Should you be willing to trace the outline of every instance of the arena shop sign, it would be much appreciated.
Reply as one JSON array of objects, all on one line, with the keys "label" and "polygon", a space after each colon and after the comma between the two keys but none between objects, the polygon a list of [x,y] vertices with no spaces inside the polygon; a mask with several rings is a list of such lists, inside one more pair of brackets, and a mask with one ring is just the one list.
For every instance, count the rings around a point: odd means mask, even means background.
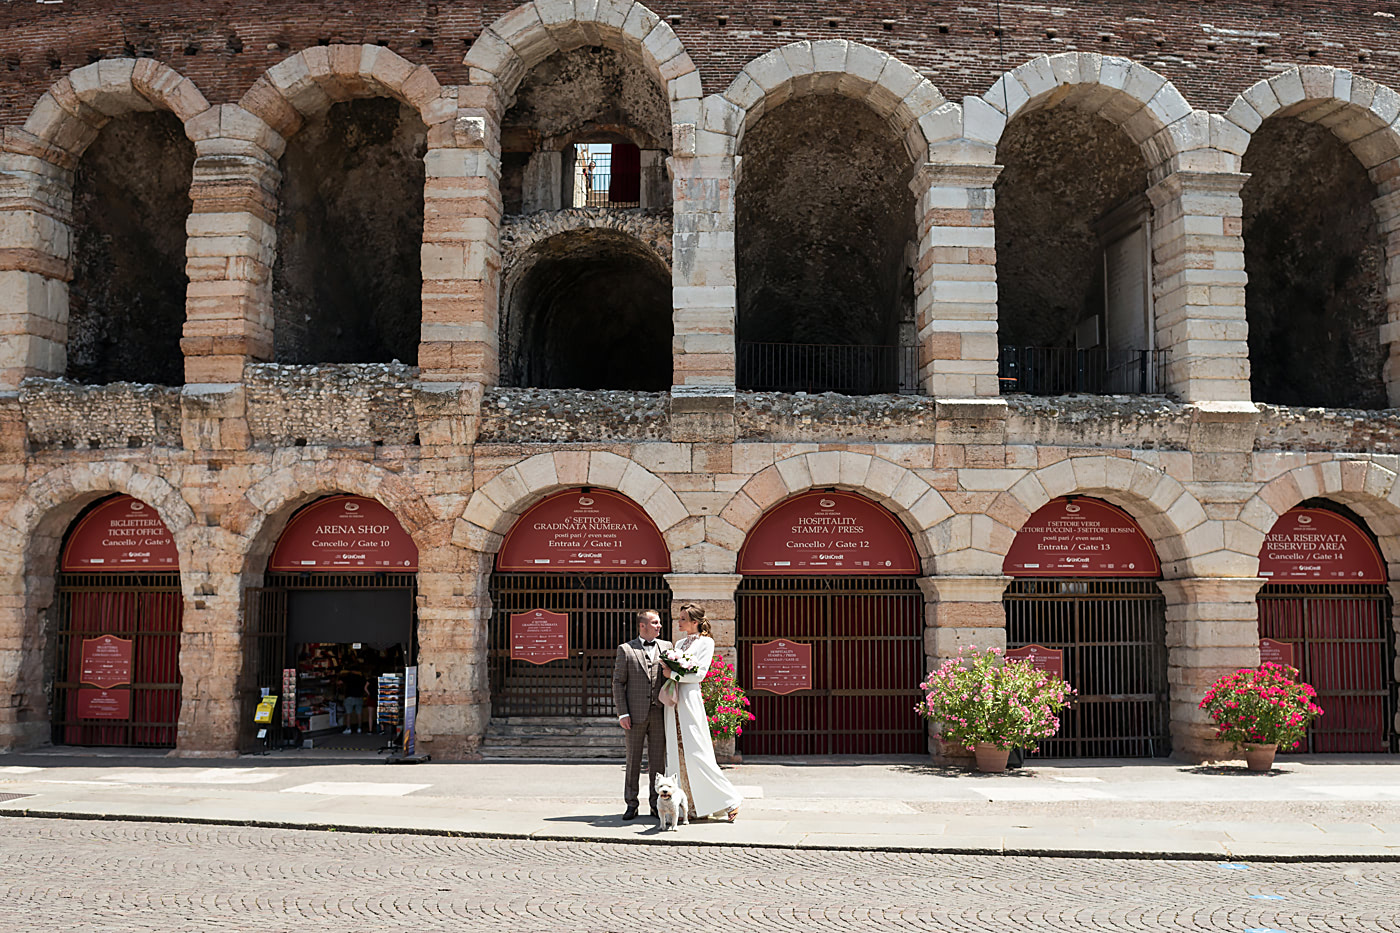
[{"label": "arena shop sign", "polygon": [[1004,561],[1003,572],[1012,577],[1100,577],[1127,578],[1160,576],[1160,564],[1153,545],[1131,516],[1114,506],[1095,499],[1078,497],[1056,499],[1036,511],[1018,532]]},{"label": "arena shop sign", "polygon": [[171,533],[154,508],[130,496],[124,495],[103,502],[82,518],[70,536],[61,561],[61,572],[178,572],[178,553]]},{"label": "arena shop sign", "polygon": [[756,575],[893,574],[918,574],[919,561],[910,536],[896,518],[880,506],[854,493],[831,491],[814,491],[789,498],[763,515],[745,540],[738,562],[739,573]]},{"label": "arena shop sign", "polygon": [[1343,516],[1325,509],[1295,508],[1280,517],[1266,537],[1259,553],[1259,575],[1273,583],[1309,582],[1352,583],[1385,583],[1387,579],[1385,563],[1374,543],[1364,530]]},{"label": "arena shop sign", "polygon": [[552,495],[532,506],[518,519],[506,537],[495,563],[498,571],[565,571],[665,573],[670,570],[669,553],[657,527],[640,507],[624,496],[607,490],[575,489]]},{"label": "arena shop sign", "polygon": [[418,569],[418,548],[390,510],[376,500],[355,496],[334,496],[314,503],[296,514],[280,537],[269,566],[273,572],[338,571],[363,570],[413,572]]}]

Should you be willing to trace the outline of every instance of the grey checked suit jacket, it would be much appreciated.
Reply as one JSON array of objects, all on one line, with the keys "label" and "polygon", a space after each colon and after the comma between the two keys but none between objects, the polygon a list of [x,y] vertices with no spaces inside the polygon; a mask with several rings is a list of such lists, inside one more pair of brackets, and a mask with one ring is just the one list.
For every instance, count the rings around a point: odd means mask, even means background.
[{"label": "grey checked suit jacket", "polygon": [[635,638],[618,647],[613,672],[613,694],[618,716],[630,715],[634,725],[640,725],[645,719],[665,680],[664,667],[659,658],[660,651],[671,647],[671,642],[657,638],[658,660],[654,666],[649,668],[646,662],[642,639]]}]

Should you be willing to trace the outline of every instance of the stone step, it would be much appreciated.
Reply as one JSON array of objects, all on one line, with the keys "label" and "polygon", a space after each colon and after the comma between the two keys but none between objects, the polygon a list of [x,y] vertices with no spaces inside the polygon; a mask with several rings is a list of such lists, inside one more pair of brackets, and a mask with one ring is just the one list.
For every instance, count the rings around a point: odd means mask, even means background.
[{"label": "stone step", "polygon": [[621,730],[615,721],[606,725],[581,727],[529,725],[491,726],[487,731],[486,736],[496,738],[519,737],[556,737],[563,738],[575,736],[611,736],[620,734]]},{"label": "stone step", "polygon": [[488,736],[482,746],[501,747],[507,746],[518,747],[537,747],[556,746],[599,747],[624,746],[624,740],[618,729],[619,736],[589,735],[575,735],[571,736],[549,735],[529,736],[531,735],[495,736]]},{"label": "stone step", "polygon": [[625,738],[614,717],[516,716],[494,718],[490,721],[481,749],[484,758],[507,758],[568,759],[589,758],[616,759],[625,757]]},{"label": "stone step", "polygon": [[483,745],[481,749],[482,757],[486,759],[539,759],[543,760],[564,759],[584,759],[621,760],[625,759],[625,748],[562,746],[534,746],[528,747]]}]

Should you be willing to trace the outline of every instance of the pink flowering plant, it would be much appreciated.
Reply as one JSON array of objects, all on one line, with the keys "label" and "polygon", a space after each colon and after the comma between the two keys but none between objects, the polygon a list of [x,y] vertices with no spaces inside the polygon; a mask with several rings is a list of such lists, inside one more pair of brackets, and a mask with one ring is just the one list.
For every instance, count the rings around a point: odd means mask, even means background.
[{"label": "pink flowering plant", "polygon": [[1311,721],[1324,712],[1314,701],[1317,695],[1312,685],[1299,681],[1300,672],[1295,668],[1274,663],[1265,663],[1258,669],[1245,668],[1223,676],[1214,683],[1198,706],[1208,712],[1215,724],[1217,739],[1229,743],[1236,749],[1275,744],[1281,749],[1293,748],[1301,742]]},{"label": "pink flowering plant", "polygon": [[1037,669],[1029,660],[1007,660],[999,649],[964,649],[933,671],[920,686],[926,697],[914,709],[922,716],[938,724],[945,743],[970,747],[986,742],[1003,749],[1034,746],[1040,740],[1052,737],[1060,728],[1059,716],[1076,692],[1060,678]]},{"label": "pink flowering plant", "polygon": [[750,701],[735,679],[735,668],[715,657],[706,676],[701,683],[701,693],[712,738],[718,740],[734,738],[742,734],[744,725],[757,719],[749,709]]}]

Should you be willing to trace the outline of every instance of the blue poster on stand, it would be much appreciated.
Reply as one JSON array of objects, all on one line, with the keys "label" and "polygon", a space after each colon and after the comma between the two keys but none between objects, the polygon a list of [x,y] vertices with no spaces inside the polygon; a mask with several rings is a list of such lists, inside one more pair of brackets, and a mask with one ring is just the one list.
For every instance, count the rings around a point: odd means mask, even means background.
[{"label": "blue poster on stand", "polygon": [[418,671],[416,666],[410,666],[405,669],[404,696],[404,755],[412,758],[415,754],[415,732],[417,697],[417,679]]}]

